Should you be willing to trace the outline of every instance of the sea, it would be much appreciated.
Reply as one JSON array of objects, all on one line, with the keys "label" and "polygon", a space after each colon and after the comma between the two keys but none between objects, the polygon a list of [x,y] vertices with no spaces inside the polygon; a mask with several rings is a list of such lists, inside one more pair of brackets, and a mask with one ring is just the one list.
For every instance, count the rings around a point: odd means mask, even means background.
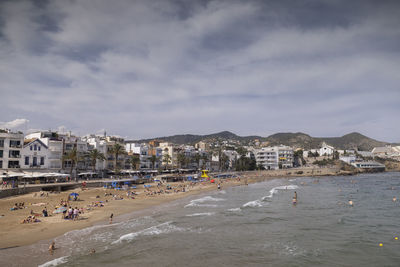
[{"label": "sea", "polygon": [[[57,249],[52,256],[48,253],[48,247],[51,240],[45,240],[29,246],[5,249],[0,251],[0,266],[192,266],[400,266],[400,173],[391,172],[350,176],[309,177],[299,178],[283,178],[252,184],[227,188],[216,191],[189,197],[150,209],[117,217],[111,225],[107,221],[85,229],[72,231],[55,238]],[[293,206],[292,199],[296,190],[298,198],[297,204]],[[350,199],[354,205],[348,204]]]}]

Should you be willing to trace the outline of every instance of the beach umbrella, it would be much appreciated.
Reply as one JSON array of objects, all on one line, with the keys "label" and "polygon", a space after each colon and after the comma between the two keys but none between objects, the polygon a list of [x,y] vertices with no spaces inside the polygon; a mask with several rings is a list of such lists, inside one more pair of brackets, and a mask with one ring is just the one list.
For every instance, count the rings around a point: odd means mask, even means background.
[{"label": "beach umbrella", "polygon": [[70,196],[74,196],[75,197],[79,196],[79,194],[74,192],[70,194]]}]

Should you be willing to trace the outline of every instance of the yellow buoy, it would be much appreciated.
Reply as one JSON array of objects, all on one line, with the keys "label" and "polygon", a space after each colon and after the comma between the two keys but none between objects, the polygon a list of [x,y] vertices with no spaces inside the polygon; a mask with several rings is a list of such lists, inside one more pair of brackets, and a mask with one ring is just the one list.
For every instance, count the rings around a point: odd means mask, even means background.
[{"label": "yellow buoy", "polygon": [[379,243],[379,246],[382,247],[384,245],[381,243]]}]

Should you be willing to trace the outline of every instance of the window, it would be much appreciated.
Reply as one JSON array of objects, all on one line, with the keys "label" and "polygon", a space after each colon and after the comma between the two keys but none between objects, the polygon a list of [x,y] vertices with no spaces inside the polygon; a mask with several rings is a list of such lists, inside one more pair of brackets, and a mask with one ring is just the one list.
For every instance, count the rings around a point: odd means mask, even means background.
[{"label": "window", "polygon": [[3,167],[3,161],[0,161],[0,169],[4,168]]},{"label": "window", "polygon": [[33,166],[37,166],[37,157],[33,157]]},{"label": "window", "polygon": [[33,148],[31,145],[30,148],[31,152]]},{"label": "window", "polygon": [[37,149],[37,145],[35,143],[34,148],[35,152]]},{"label": "window", "polygon": [[38,151],[42,150],[41,149],[40,145],[39,147],[38,145]]},{"label": "window", "polygon": [[0,139],[0,147],[4,147],[4,139]]},{"label": "window", "polygon": [[3,150],[0,150],[0,158],[4,157],[3,156]]},{"label": "window", "polygon": [[25,157],[25,165],[29,165],[29,157]]},{"label": "window", "polygon": [[44,165],[44,157],[41,157],[40,160],[40,165]]}]

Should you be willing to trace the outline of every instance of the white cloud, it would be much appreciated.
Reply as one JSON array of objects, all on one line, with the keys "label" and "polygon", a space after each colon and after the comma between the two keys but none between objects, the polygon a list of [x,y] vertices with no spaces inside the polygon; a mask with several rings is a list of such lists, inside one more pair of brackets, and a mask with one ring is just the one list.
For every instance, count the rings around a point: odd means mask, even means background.
[{"label": "white cloud", "polygon": [[7,122],[0,122],[0,128],[13,129],[15,129],[27,124],[30,121],[26,119],[15,119],[15,120]]}]

